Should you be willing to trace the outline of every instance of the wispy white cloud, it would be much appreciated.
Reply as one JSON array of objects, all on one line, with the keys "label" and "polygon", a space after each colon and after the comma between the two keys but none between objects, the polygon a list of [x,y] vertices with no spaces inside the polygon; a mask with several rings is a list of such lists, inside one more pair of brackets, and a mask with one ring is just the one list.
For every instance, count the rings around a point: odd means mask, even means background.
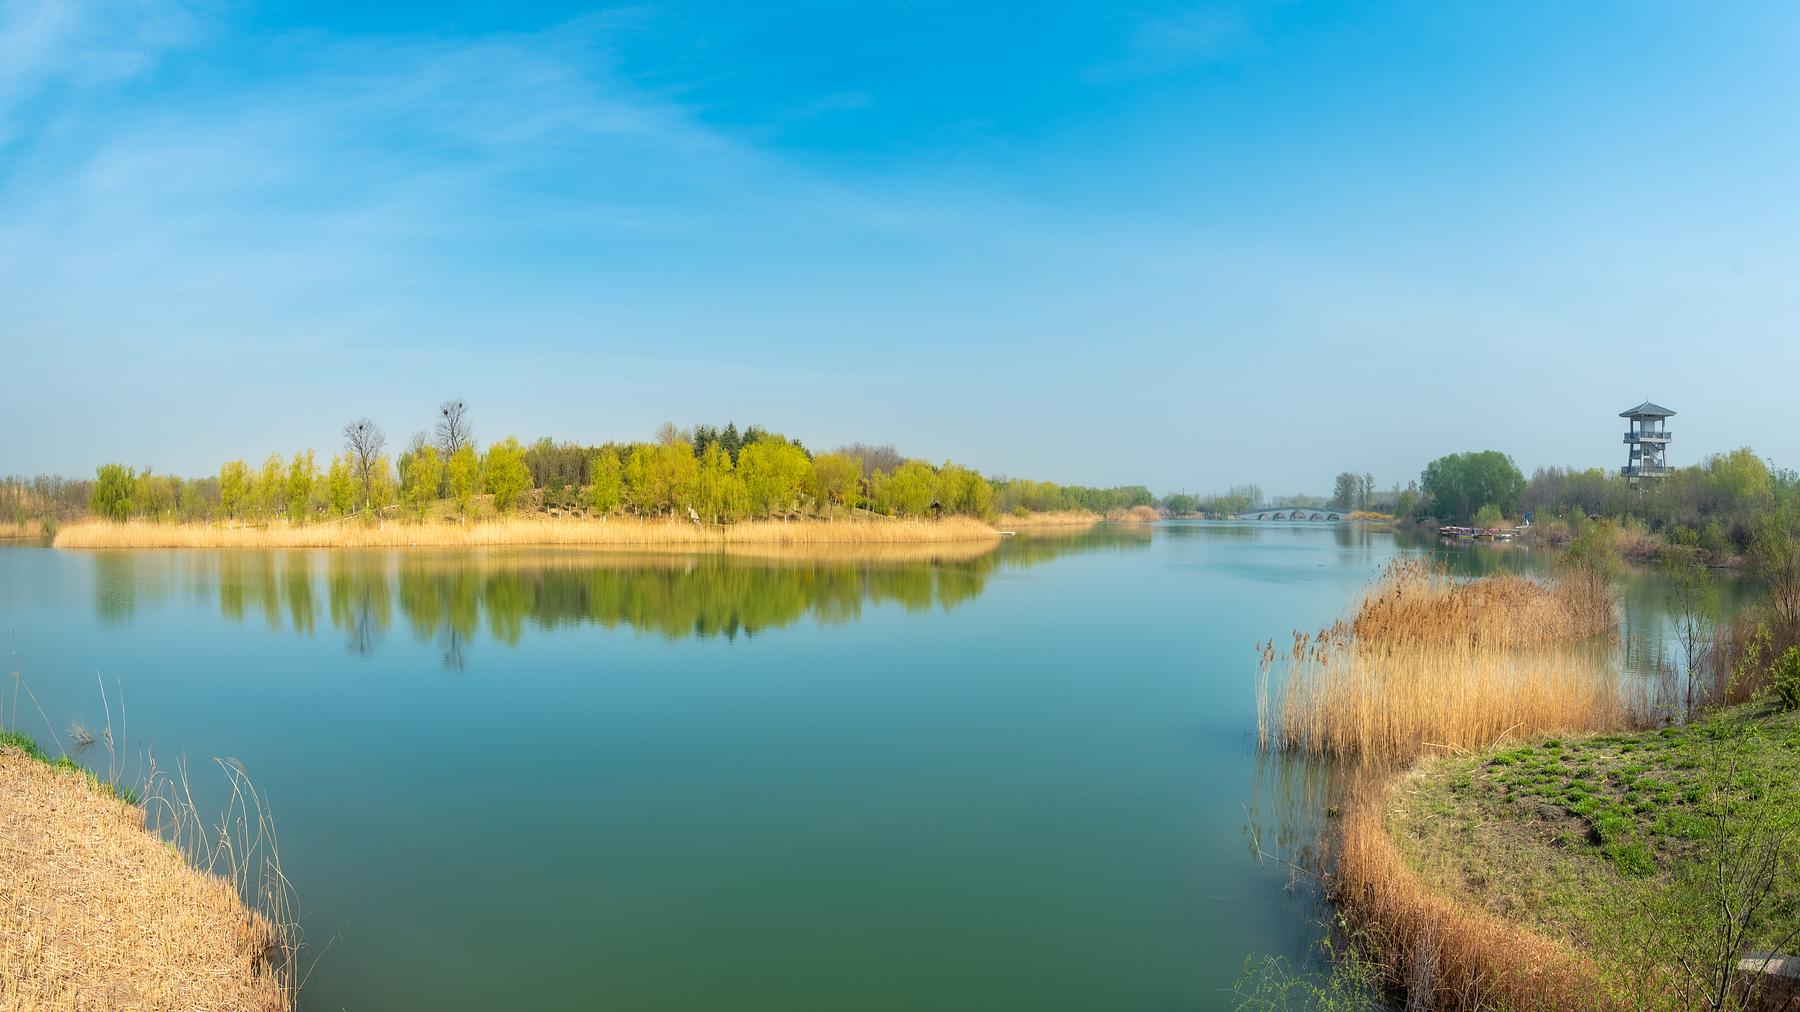
[{"label": "wispy white cloud", "polygon": [[8,0],[0,6],[0,145],[19,130],[16,121],[21,108],[39,96],[65,88],[83,89],[115,83],[147,72],[168,52],[194,42],[204,20],[189,6],[152,0]]},{"label": "wispy white cloud", "polygon": [[[258,74],[224,81],[215,76],[139,99],[127,109],[65,107],[39,132],[56,138],[0,179],[0,258],[29,273],[76,265],[83,277],[154,279],[175,287],[289,287],[331,279],[403,276],[462,244],[573,242],[592,247],[608,234],[629,239],[760,229],[771,212],[784,212],[790,225],[907,231],[929,226],[929,215],[874,200],[706,125],[700,111],[622,79],[608,55],[620,25],[600,16],[539,32],[460,39],[406,37],[340,41],[313,37],[277,38],[252,54]],[[862,99],[836,95],[822,107],[851,108]]]}]

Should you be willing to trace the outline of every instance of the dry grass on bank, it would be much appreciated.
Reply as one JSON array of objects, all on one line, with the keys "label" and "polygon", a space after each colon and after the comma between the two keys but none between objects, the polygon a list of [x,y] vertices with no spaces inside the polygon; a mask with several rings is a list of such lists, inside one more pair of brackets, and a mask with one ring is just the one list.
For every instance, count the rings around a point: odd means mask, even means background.
[{"label": "dry grass on bank", "polygon": [[1367,955],[1382,965],[1389,980],[1409,994],[1408,1006],[1462,1012],[1500,1007],[1516,1011],[1572,1012],[1607,1007],[1598,984],[1598,969],[1580,954],[1543,935],[1480,908],[1458,902],[1422,884],[1396,846],[1386,821],[1392,812],[1405,813],[1417,771],[1388,779],[1368,770],[1351,786],[1335,844],[1336,870],[1329,889]]},{"label": "dry grass on bank", "polygon": [[521,517],[468,523],[385,521],[372,526],[359,521],[296,526],[282,522],[259,526],[132,522],[120,523],[90,522],[63,527],[53,542],[56,548],[195,548],[470,547],[553,546],[612,548],[832,545],[885,545],[991,541],[996,538],[996,529],[976,519],[959,517],[928,520],[757,521],[720,526],[665,520]]},{"label": "dry grass on bank", "polygon": [[1506,736],[1620,728],[1637,723],[1646,703],[1623,690],[1607,648],[1616,629],[1616,611],[1606,594],[1501,575],[1461,583],[1415,564],[1395,565],[1364,599],[1353,618],[1312,635],[1296,632],[1288,650],[1278,652],[1272,640],[1261,645],[1261,675],[1258,688],[1259,744],[1326,756],[1403,759],[1432,751],[1478,750]]},{"label": "dry grass on bank", "polygon": [[144,826],[144,811],[115,798],[80,773],[56,768],[14,748],[0,748],[0,1009],[58,1012],[81,1010],[284,1010],[292,1007],[287,990],[267,959],[278,938],[268,921],[245,907],[231,881],[197,870]]},{"label": "dry grass on bank", "polygon": [[1105,519],[1110,522],[1119,523],[1152,523],[1160,521],[1162,517],[1160,513],[1152,507],[1146,506],[1138,506],[1127,509],[1116,509],[1108,511]]},{"label": "dry grass on bank", "polygon": [[1023,515],[1003,515],[1000,520],[998,526],[1004,529],[1017,529],[1047,527],[1086,527],[1099,523],[1105,518],[1094,512],[1079,510],[1036,512]]},{"label": "dry grass on bank", "polygon": [[31,523],[21,523],[3,520],[0,524],[0,539],[39,538],[44,536],[45,528],[43,522]]}]

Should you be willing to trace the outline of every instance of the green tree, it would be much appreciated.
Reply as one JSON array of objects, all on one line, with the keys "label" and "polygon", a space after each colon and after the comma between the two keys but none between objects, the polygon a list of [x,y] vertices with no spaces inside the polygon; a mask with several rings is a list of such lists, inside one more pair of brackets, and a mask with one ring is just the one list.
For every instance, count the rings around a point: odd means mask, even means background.
[{"label": "green tree", "polygon": [[1800,647],[1791,647],[1776,661],[1771,672],[1771,681],[1782,709],[1792,710],[1800,707]]},{"label": "green tree", "polygon": [[760,517],[791,508],[803,490],[813,482],[812,462],[800,447],[779,436],[764,435],[740,449],[737,462],[737,471],[745,486],[751,515]]},{"label": "green tree", "polygon": [[1360,487],[1360,481],[1357,475],[1349,472],[1341,472],[1335,478],[1330,504],[1334,508],[1341,510],[1350,510],[1355,503]]},{"label": "green tree", "polygon": [[854,503],[862,474],[861,459],[842,452],[818,454],[812,461],[816,496],[820,502],[835,505],[848,505]]},{"label": "green tree", "polygon": [[531,475],[525,462],[523,449],[515,438],[509,437],[490,446],[483,463],[486,490],[493,495],[496,509],[502,513],[510,511],[520,496],[532,488]]},{"label": "green tree", "polygon": [[622,462],[623,499],[629,508],[640,515],[646,515],[658,508],[656,480],[656,460],[655,447],[649,444],[635,444]]},{"label": "green tree", "polygon": [[717,439],[707,444],[701,452],[696,484],[695,499],[697,511],[713,522],[722,522],[741,518],[746,508],[747,494],[743,483],[736,473],[732,459]]},{"label": "green tree", "polygon": [[1585,582],[1592,594],[1603,593],[1618,576],[1623,566],[1617,544],[1619,530],[1611,521],[1594,521],[1584,521],[1558,563],[1563,570]]},{"label": "green tree", "polygon": [[137,481],[136,470],[117,463],[102,464],[97,470],[95,483],[89,501],[89,508],[95,515],[120,523],[129,518],[133,512]]},{"label": "green tree", "polygon": [[1421,484],[1424,492],[1431,498],[1436,516],[1464,523],[1482,506],[1491,504],[1503,514],[1515,514],[1522,499],[1526,484],[1524,477],[1510,457],[1497,450],[1447,455],[1431,462],[1422,475]]},{"label": "green tree", "polygon": [[992,512],[993,493],[991,484],[978,473],[947,461],[936,473],[936,487],[937,497],[946,511],[980,517],[988,516]]},{"label": "green tree", "polygon": [[936,474],[929,465],[921,461],[908,460],[880,483],[877,499],[879,510],[891,515],[919,517],[926,514],[936,495]]},{"label": "green tree", "polygon": [[402,479],[402,494],[405,501],[422,521],[436,499],[443,472],[442,460],[435,446],[426,444],[409,456]]},{"label": "green tree", "polygon": [[154,475],[149,467],[137,476],[133,496],[133,512],[140,516],[159,519],[167,517],[175,513],[179,481],[171,476]]},{"label": "green tree", "polygon": [[251,500],[253,508],[260,517],[272,517],[281,512],[286,493],[286,470],[281,455],[272,453],[266,460],[261,470],[252,480]]},{"label": "green tree", "polygon": [[692,503],[699,475],[699,466],[690,444],[665,431],[660,438],[668,441],[634,446],[622,465],[625,501],[640,514],[649,515],[667,510],[672,511],[679,505]]},{"label": "green tree", "polygon": [[1800,504],[1790,501],[1756,518],[1750,553],[1753,571],[1768,589],[1771,610],[1783,634],[1790,640],[1800,631]]},{"label": "green tree", "polygon": [[341,518],[349,515],[354,510],[358,485],[350,459],[342,455],[334,455],[330,463],[326,480],[328,505],[333,516]]},{"label": "green tree", "polygon": [[481,484],[481,470],[480,461],[472,444],[464,441],[450,456],[447,467],[449,488],[461,517],[467,518],[473,497]]},{"label": "green tree", "polygon": [[295,454],[287,471],[286,504],[288,516],[292,523],[305,524],[311,515],[312,495],[318,476],[313,451],[309,449]]},{"label": "green tree", "polygon": [[390,458],[385,455],[380,455],[373,460],[368,469],[366,481],[367,499],[365,506],[372,513],[377,513],[395,504],[397,495],[397,488]]},{"label": "green tree", "polygon": [[248,468],[243,460],[232,460],[222,465],[219,479],[221,508],[226,516],[232,518],[240,517],[244,509],[248,491]]},{"label": "green tree", "polygon": [[623,483],[621,463],[617,452],[609,446],[595,453],[590,460],[590,481],[586,496],[588,509],[605,516],[618,509],[623,500]]}]

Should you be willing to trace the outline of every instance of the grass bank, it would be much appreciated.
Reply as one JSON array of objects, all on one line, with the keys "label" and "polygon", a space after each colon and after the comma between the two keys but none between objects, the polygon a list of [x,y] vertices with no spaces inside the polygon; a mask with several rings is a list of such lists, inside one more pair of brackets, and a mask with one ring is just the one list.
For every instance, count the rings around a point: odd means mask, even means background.
[{"label": "grass bank", "polygon": [[[1800,716],[1760,703],[1724,712],[1697,723],[1629,733],[1542,737],[1476,755],[1432,760],[1377,791],[1367,792],[1345,821],[1344,887],[1367,906],[1387,903],[1379,922],[1398,940],[1409,939],[1414,973],[1488,1001],[1506,997],[1511,1008],[1604,1007],[1663,1010],[1743,1007],[1748,1001],[1738,963],[1747,952],[1791,951],[1800,937]],[[1589,998],[1568,1005],[1572,981],[1585,981]],[[1533,965],[1562,968],[1562,975],[1528,973]],[[1435,952],[1415,940],[1436,935]],[[1512,953],[1535,953],[1522,966]],[[1380,897],[1411,896],[1404,905]],[[1471,985],[1475,967],[1486,975]]]},{"label": "grass bank", "polygon": [[271,956],[281,950],[282,934],[265,916],[246,907],[233,880],[196,869],[177,848],[146,828],[146,811],[65,759],[51,762],[26,737],[0,733],[0,1008],[41,1010],[178,1009],[286,1010],[293,1006],[290,979]]},{"label": "grass bank", "polygon": [[973,518],[949,517],[937,520],[813,520],[745,522],[720,526],[680,521],[627,518],[541,517],[526,516],[462,523],[451,520],[412,522],[391,519],[372,524],[361,520],[301,525],[276,522],[258,526],[131,521],[123,523],[86,522],[63,527],[52,542],[57,548],[196,548],[471,547],[554,546],[613,548],[829,545],[885,545],[992,541],[998,535],[994,527]]}]

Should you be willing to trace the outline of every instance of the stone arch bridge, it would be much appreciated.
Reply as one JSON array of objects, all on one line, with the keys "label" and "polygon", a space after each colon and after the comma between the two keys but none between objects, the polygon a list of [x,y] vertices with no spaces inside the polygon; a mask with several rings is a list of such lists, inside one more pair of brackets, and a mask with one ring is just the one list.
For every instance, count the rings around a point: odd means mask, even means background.
[{"label": "stone arch bridge", "polygon": [[1295,507],[1287,506],[1264,506],[1238,512],[1234,518],[1243,520],[1274,521],[1287,520],[1321,522],[1340,522],[1344,519],[1345,511],[1328,508]]}]

